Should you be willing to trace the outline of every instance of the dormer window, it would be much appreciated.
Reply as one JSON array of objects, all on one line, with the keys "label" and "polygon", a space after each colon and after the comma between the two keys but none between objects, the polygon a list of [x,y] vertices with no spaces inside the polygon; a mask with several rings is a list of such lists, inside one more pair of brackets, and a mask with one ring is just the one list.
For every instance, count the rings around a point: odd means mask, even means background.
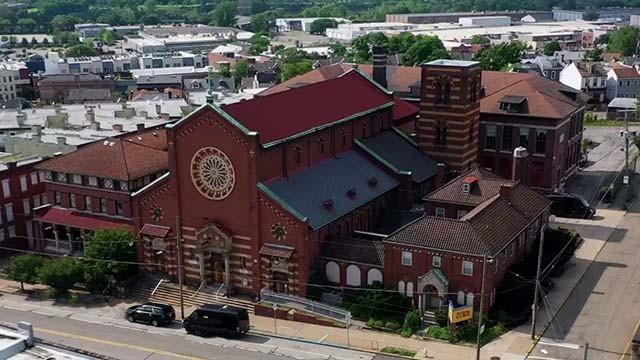
[{"label": "dormer window", "polygon": [[526,97],[522,96],[514,96],[508,95],[503,97],[500,101],[500,109],[506,112],[515,113],[523,112],[526,101]]},{"label": "dormer window", "polygon": [[472,192],[472,188],[473,184],[477,183],[478,179],[474,176],[468,176],[463,179],[462,184],[462,193],[465,194],[469,194]]}]

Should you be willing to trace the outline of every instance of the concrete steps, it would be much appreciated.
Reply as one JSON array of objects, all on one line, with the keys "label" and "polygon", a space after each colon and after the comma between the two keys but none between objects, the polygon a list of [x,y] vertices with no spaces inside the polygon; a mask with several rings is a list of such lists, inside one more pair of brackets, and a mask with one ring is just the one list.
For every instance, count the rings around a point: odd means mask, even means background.
[{"label": "concrete steps", "polygon": [[423,319],[423,324],[428,326],[433,325],[437,325],[437,324],[435,316],[435,312],[429,311],[424,311],[423,314],[422,321]]},{"label": "concrete steps", "polygon": [[[176,284],[163,282],[152,296],[151,294],[155,286],[148,283],[141,283],[132,288],[129,295],[130,298],[143,302],[150,301],[154,301],[166,303],[176,306],[180,305],[179,286]],[[217,296],[214,294],[206,292],[203,290],[197,293],[195,289],[183,287],[183,299],[185,306],[200,306],[204,304],[217,304],[230,305],[247,309],[249,313],[254,313],[254,304],[250,301],[222,296]]]}]

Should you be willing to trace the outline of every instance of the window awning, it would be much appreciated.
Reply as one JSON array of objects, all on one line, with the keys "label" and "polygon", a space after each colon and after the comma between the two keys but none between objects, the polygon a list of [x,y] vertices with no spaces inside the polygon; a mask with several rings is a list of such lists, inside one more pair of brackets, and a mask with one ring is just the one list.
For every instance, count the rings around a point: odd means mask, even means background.
[{"label": "window awning", "polygon": [[157,225],[149,224],[144,224],[142,228],[139,233],[143,235],[147,235],[147,236],[163,238],[167,236],[171,229],[170,227],[161,226]]},{"label": "window awning", "polygon": [[272,244],[266,244],[261,247],[260,254],[263,255],[284,258],[290,258],[294,250],[294,248],[282,245]]},{"label": "window awning", "polygon": [[35,217],[34,220],[41,222],[88,230],[114,229],[125,228],[123,229],[133,230],[133,227],[131,223],[125,220],[112,219],[83,213],[74,210],[57,208],[52,207],[48,209],[43,213]]}]

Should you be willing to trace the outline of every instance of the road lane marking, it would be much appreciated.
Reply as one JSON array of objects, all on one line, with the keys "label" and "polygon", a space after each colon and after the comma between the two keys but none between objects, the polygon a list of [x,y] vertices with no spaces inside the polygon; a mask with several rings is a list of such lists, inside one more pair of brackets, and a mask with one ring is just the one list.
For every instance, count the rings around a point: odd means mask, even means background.
[{"label": "road lane marking", "polygon": [[189,356],[170,352],[146,347],[140,346],[119,342],[100,339],[86,336],[69,333],[38,327],[34,329],[35,333],[40,332],[81,340],[119,347],[142,351],[149,352],[161,355],[169,356],[182,359],[191,360],[206,360],[206,359]]},{"label": "road lane marking", "polygon": [[528,359],[545,360],[563,360],[565,359],[553,358],[549,357],[533,356],[529,356]]},{"label": "road lane marking", "polygon": [[316,342],[321,343],[330,335],[326,334],[324,336],[320,338],[320,339]]},{"label": "road lane marking", "polygon": [[580,347],[581,346],[577,344],[567,343],[557,343],[553,342],[539,341],[539,344],[542,345],[552,346],[565,348],[569,349],[578,350]]}]

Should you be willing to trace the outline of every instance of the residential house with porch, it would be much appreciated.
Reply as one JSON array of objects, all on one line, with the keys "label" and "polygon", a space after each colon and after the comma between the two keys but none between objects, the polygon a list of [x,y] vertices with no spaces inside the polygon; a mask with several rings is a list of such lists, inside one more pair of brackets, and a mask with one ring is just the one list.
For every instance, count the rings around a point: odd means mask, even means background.
[{"label": "residential house with porch", "polygon": [[163,127],[150,128],[146,129],[140,124],[138,131],[104,139],[80,147],[75,151],[65,155],[56,156],[38,165],[38,169],[43,172],[46,191],[47,205],[37,208],[35,217],[37,240],[33,247],[38,251],[60,254],[83,255],[85,242],[94,230],[109,228],[122,228],[134,230],[132,218],[133,213],[131,195],[167,172],[168,166],[166,133]]}]

